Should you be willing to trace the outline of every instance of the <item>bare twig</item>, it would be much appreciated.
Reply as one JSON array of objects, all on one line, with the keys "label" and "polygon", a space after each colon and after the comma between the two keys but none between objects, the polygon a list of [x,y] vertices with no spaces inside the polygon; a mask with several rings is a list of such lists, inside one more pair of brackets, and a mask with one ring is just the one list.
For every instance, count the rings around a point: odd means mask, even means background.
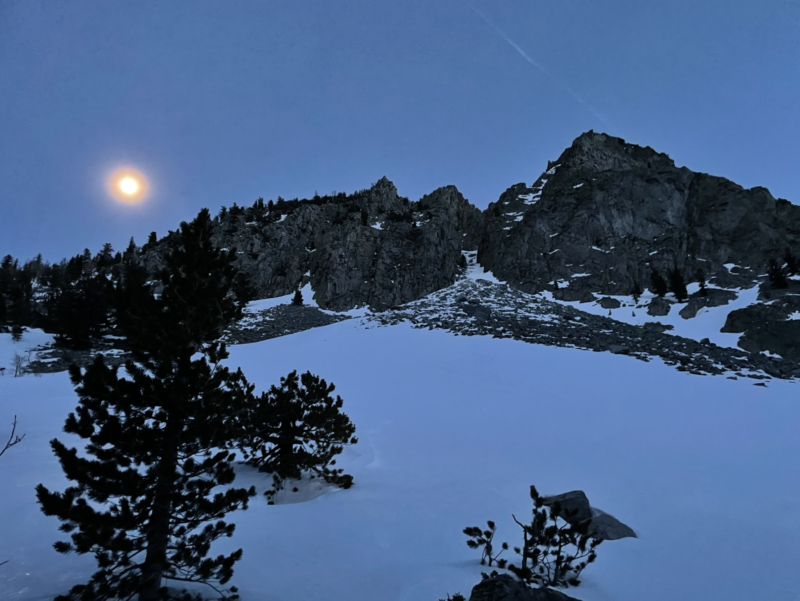
[{"label": "bare twig", "polygon": [[10,435],[9,439],[5,445],[0,452],[0,457],[4,454],[6,450],[22,441],[25,435],[24,433],[21,437],[17,435],[15,437],[15,432],[17,424],[16,414],[12,425],[12,431]]}]

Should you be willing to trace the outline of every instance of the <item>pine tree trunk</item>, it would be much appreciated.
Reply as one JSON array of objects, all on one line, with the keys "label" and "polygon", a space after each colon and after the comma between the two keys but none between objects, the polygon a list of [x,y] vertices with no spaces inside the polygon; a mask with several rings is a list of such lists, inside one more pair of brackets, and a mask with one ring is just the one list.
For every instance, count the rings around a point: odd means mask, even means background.
[{"label": "pine tree trunk", "polygon": [[147,528],[146,539],[147,549],[145,559],[143,564],[139,596],[139,601],[157,601],[160,597],[159,593],[163,574],[167,567],[167,551],[170,535],[170,520],[172,509],[171,504],[176,480],[178,440],[176,418],[172,413],[167,420],[164,451],[159,465],[152,510]]}]

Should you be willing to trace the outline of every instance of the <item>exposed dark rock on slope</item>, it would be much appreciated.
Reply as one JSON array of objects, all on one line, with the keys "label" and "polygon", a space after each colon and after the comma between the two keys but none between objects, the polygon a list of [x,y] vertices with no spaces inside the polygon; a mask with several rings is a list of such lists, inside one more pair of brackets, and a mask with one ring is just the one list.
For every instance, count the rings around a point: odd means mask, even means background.
[{"label": "exposed dark rock on slope", "polygon": [[475,247],[477,240],[474,232],[480,219],[480,211],[468,203],[454,186],[443,187],[413,203],[398,195],[394,184],[384,177],[369,189],[349,196],[342,195],[298,203],[278,203],[271,209],[229,211],[219,218],[219,228],[214,240],[220,247],[237,248],[239,266],[246,274],[259,297],[283,296],[310,280],[315,293],[314,299],[323,308],[342,310],[365,305],[382,309],[408,302],[453,283],[458,271],[462,248]]},{"label": "exposed dark rock on slope", "polygon": [[[578,138],[531,188],[519,183],[508,190],[486,210],[483,235],[479,247],[479,262],[494,274],[528,292],[554,288],[553,280],[569,280],[569,285],[558,293],[564,300],[578,300],[588,291],[604,294],[629,294],[635,281],[646,288],[652,267],[662,272],[677,265],[689,282],[698,269],[703,269],[708,280],[723,287],[735,285],[750,287],[758,274],[763,274],[769,258],[781,258],[785,248],[800,248],[800,207],[774,197],[764,188],[745,189],[729,180],[676,167],[668,155],[626,143],[621,139],[589,131]],[[732,274],[724,265],[736,264]]]},{"label": "exposed dark rock on slope", "polygon": [[[478,262],[497,277],[525,291],[554,290],[563,301],[587,298],[587,294],[629,294],[635,282],[646,289],[652,268],[664,273],[676,265],[688,283],[701,268],[710,283],[723,287],[752,287],[770,259],[782,257],[785,248],[800,249],[800,207],[774,197],[764,188],[745,189],[725,179],[677,167],[667,155],[592,131],[580,135],[531,187],[522,183],[511,187],[483,212],[472,206],[453,185],[440,188],[415,203],[399,196],[393,183],[384,177],[370,188],[353,194],[277,203],[271,210],[266,206],[232,209],[217,217],[216,245],[238,249],[240,265],[260,298],[287,294],[310,279],[320,307],[338,310],[368,305],[379,310],[413,300],[455,282],[462,250],[478,250]],[[150,250],[146,262],[152,267],[157,265],[161,244]]]},{"label": "exposed dark rock on slope", "polygon": [[[800,255],[800,207],[774,197],[764,188],[745,189],[729,180],[677,167],[667,155],[592,131],[580,135],[533,185],[513,185],[483,212],[471,205],[454,186],[442,187],[414,203],[398,195],[395,185],[384,177],[367,190],[300,201],[257,202],[253,207],[224,209],[215,220],[215,245],[237,249],[238,263],[257,298],[285,295],[310,281],[316,302],[324,309],[343,310],[365,305],[381,311],[410,302],[455,283],[463,265],[462,251],[477,250],[480,265],[511,285],[528,293],[551,290],[558,300],[595,301],[601,295],[629,295],[637,282],[642,289],[649,288],[651,270],[679,269],[688,284],[701,269],[712,286],[707,297],[695,294],[679,314],[690,319],[703,307],[725,304],[736,296],[718,288],[749,288],[764,281],[769,259],[780,260],[787,248]],[[773,301],[777,308],[769,313],[770,327],[747,325],[744,330],[749,350],[783,351],[800,360],[799,350],[781,333],[796,293],[791,290]],[[150,269],[157,267],[169,236],[146,249],[142,259]],[[650,315],[666,315],[672,304],[657,298],[649,307]],[[605,298],[603,306],[613,307],[614,299]]]}]

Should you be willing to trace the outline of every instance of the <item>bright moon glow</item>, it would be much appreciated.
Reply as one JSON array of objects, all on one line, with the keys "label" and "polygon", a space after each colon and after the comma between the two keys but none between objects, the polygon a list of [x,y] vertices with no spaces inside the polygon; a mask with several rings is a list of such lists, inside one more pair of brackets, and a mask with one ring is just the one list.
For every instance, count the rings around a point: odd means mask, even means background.
[{"label": "bright moon glow", "polygon": [[146,197],[148,190],[148,184],[147,180],[142,173],[135,169],[130,167],[122,167],[111,173],[108,182],[108,191],[111,197],[127,204],[138,204]]},{"label": "bright moon glow", "polygon": [[133,194],[137,191],[139,187],[136,181],[129,177],[125,177],[120,183],[120,188],[124,193],[129,194]]}]

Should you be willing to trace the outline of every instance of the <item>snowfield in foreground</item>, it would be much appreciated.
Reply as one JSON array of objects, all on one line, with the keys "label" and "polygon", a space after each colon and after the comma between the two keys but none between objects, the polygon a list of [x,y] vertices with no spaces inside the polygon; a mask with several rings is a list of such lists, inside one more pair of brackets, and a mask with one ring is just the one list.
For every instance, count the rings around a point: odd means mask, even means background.
[{"label": "snowfield in foreground", "polygon": [[[598,548],[598,560],[585,571],[582,586],[566,592],[585,601],[800,600],[800,518],[800,384],[772,379],[765,388],[748,381],[682,374],[657,360],[645,363],[624,356],[528,344],[510,339],[456,336],[440,330],[414,330],[407,324],[378,328],[351,320],[254,344],[231,347],[231,365],[240,365],[249,379],[263,390],[293,369],[311,371],[334,383],[357,430],[358,444],[345,450],[339,463],[356,481],[350,490],[315,490],[307,484],[282,496],[284,503],[270,507],[260,494],[246,511],[229,516],[239,525],[233,538],[218,542],[211,553],[244,548],[233,579],[245,601],[434,601],[459,591],[467,596],[480,577],[479,552],[468,549],[461,529],[494,520],[498,525],[497,540],[518,546],[522,537],[510,514],[527,521],[530,515],[529,485],[535,484],[544,495],[582,488],[592,504],[631,526],[640,538],[606,542]],[[0,458],[0,562],[0,599],[27,601],[51,599],[94,573],[93,557],[56,554],[51,543],[64,539],[56,519],[42,515],[33,495],[36,483],[60,490],[68,485],[47,443],[53,436],[75,446],[80,440],[62,433],[64,418],[78,403],[66,373],[36,377],[0,377],[0,436],[4,441],[15,413],[25,440]],[[240,466],[236,485],[267,486],[268,476]],[[0,357],[12,356],[10,335],[0,335]]]}]

